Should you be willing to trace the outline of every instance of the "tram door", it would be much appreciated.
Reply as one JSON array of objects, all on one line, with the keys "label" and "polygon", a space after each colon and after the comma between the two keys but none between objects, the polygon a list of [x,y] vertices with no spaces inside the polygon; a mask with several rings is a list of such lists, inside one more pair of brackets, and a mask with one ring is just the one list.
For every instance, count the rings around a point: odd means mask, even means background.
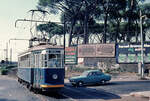
[{"label": "tram door", "polygon": [[34,61],[34,55],[32,53],[30,56],[30,60],[31,72],[31,82],[32,86],[34,82],[34,64],[35,66]]},{"label": "tram door", "polygon": [[35,79],[34,80],[37,86],[39,85],[40,81],[40,68],[39,64],[40,56],[39,54],[35,54],[35,72],[34,70]]}]

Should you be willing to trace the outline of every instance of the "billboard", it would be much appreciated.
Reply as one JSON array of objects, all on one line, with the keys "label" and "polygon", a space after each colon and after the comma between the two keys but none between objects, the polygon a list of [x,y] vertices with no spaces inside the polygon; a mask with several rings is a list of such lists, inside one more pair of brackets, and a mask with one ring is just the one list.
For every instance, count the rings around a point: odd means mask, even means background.
[{"label": "billboard", "polygon": [[[134,43],[132,44],[120,44],[116,45],[116,58],[118,63],[137,63],[141,62],[141,47],[140,43]],[[144,63],[150,63],[150,43],[144,43],[143,51],[144,53]]]},{"label": "billboard", "polygon": [[95,52],[96,48],[96,45],[79,45],[78,48],[78,57],[95,57],[96,55],[96,50]]},{"label": "billboard", "polygon": [[77,64],[77,48],[75,47],[66,47],[65,50],[65,64],[68,65],[73,65]]},{"label": "billboard", "polygon": [[84,45],[79,45],[78,48],[78,57],[115,57],[115,44],[88,44]]},{"label": "billboard", "polygon": [[115,44],[100,44],[96,45],[96,57],[114,57],[115,55]]}]

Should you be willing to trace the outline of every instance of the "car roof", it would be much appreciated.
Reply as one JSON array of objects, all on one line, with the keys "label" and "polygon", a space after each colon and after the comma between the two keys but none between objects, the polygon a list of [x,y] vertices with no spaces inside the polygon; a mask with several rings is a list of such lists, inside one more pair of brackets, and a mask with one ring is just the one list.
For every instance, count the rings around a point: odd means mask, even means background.
[{"label": "car roof", "polygon": [[100,70],[89,70],[86,72],[100,72]]}]

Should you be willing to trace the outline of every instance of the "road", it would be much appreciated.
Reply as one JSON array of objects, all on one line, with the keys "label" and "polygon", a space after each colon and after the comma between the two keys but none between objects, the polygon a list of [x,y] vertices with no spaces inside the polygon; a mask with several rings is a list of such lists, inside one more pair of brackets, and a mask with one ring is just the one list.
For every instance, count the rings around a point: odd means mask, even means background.
[{"label": "road", "polygon": [[107,100],[107,101],[115,99],[121,99],[123,95],[124,96],[125,96],[132,92],[141,91],[150,91],[150,81],[148,80],[144,81],[134,80],[130,81],[120,80],[114,80],[109,83],[105,85],[95,85],[83,87],[72,87],[70,83],[68,82],[65,83],[65,86],[60,93],[60,94],[49,93],[43,92],[45,93],[35,94],[32,92],[31,92],[23,86],[18,83],[16,79],[10,77],[4,76],[0,76],[0,101],[81,101],[103,101]]}]

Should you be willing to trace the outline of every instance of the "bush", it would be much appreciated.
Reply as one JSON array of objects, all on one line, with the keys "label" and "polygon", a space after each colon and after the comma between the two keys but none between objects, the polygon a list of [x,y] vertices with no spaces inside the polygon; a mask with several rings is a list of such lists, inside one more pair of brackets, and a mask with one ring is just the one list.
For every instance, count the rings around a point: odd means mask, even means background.
[{"label": "bush", "polygon": [[1,75],[7,75],[8,71],[8,69],[1,69]]}]

